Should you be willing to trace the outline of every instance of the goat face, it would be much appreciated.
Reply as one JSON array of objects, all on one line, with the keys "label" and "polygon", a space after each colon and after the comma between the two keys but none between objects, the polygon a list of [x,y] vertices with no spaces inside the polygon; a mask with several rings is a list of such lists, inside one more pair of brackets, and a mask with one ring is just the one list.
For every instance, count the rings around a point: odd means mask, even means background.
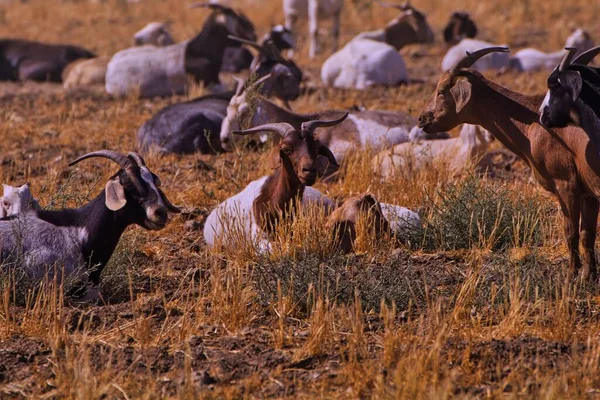
[{"label": "goat face", "polygon": [[133,223],[150,230],[162,230],[168,222],[168,212],[179,213],[179,209],[172,205],[160,188],[161,184],[159,178],[149,170],[141,156],[136,153],[130,153],[126,156],[117,152],[105,150],[85,154],[69,164],[71,166],[85,159],[95,157],[107,158],[118,164],[121,168],[106,184],[105,191],[105,205],[108,209],[117,213],[119,217],[128,223]]},{"label": "goat face", "polygon": [[575,107],[575,103],[581,93],[583,82],[579,71],[568,70],[561,72],[556,68],[549,77],[547,83],[548,90],[546,95],[540,108],[540,123],[547,128],[554,128],[565,127],[570,124],[579,125],[580,120],[578,112]]},{"label": "goat face", "polygon": [[229,151],[233,150],[233,142],[236,137],[232,135],[232,131],[239,130],[244,126],[255,126],[254,122],[255,110],[246,100],[246,93],[241,94],[232,98],[227,108],[227,113],[222,123],[220,135],[221,145],[224,150]]},{"label": "goat face", "polygon": [[458,43],[464,38],[474,38],[477,33],[477,28],[475,24],[471,19],[469,14],[465,12],[454,12],[445,28],[443,33],[445,42],[451,45]]},{"label": "goat face", "polygon": [[419,117],[419,127],[429,134],[450,130],[463,122],[461,114],[466,112],[471,96],[471,84],[465,77],[454,77],[447,71],[442,77],[434,93],[432,94]]},{"label": "goat face", "polygon": [[14,187],[9,185],[3,184],[3,195],[0,199],[0,218],[17,215],[30,209],[32,205],[32,197],[28,182],[20,187]]},{"label": "goat face", "polygon": [[315,183],[317,176],[317,166],[316,162],[318,153],[322,152],[323,147],[310,131],[304,130],[299,132],[293,131],[285,135],[277,148],[276,146],[275,162],[281,163],[288,173],[296,176],[302,185],[311,186]]},{"label": "goat face", "polygon": [[267,40],[272,40],[275,46],[278,50],[295,49],[295,42],[292,35],[292,32],[287,28],[282,25],[278,25],[273,27],[271,31],[263,37],[263,43]]}]

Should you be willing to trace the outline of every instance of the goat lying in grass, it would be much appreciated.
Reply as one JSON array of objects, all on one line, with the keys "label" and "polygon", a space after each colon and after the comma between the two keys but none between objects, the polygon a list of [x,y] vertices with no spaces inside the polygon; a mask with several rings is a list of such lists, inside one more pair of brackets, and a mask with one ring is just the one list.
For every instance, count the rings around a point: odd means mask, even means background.
[{"label": "goat lying in grass", "polygon": [[110,159],[119,165],[120,169],[107,183],[104,191],[88,204],[78,209],[67,209],[55,211],[41,210],[36,212],[32,211],[10,218],[0,220],[0,262],[4,267],[11,268],[31,281],[38,282],[47,278],[51,281],[55,275],[60,280],[67,279],[85,284],[89,281],[95,284],[99,282],[100,274],[112,255],[122,234],[129,225],[136,224],[150,230],[162,230],[168,222],[168,212],[180,212],[169,201],[160,188],[160,179],[149,170],[141,156],[130,152],[128,156],[112,151],[103,150],[86,154],[73,161],[70,166],[91,157],[101,157]]},{"label": "goat lying in grass", "polygon": [[15,216],[33,210],[40,210],[41,208],[38,203],[33,197],[30,191],[29,182],[19,187],[14,187],[3,183],[3,195],[0,199],[0,218]]},{"label": "goat lying in grass", "polygon": [[371,230],[374,238],[379,239],[385,234],[390,234],[401,242],[411,233],[421,225],[420,216],[415,212],[403,207],[378,202],[373,194],[366,193],[348,199],[339,207],[332,212],[328,220],[328,225],[336,237],[335,243],[346,253],[354,251],[357,234],[357,226],[361,221],[367,229]]},{"label": "goat lying in grass", "polygon": [[311,203],[324,207],[327,212],[334,207],[333,202],[318,191],[310,187],[315,183],[317,176],[317,155],[322,155],[328,158],[331,163],[335,165],[335,159],[327,147],[323,146],[314,136],[314,130],[319,127],[333,126],[342,122],[347,117],[347,113],[341,118],[329,121],[315,120],[302,123],[299,131],[287,123],[274,123],[262,125],[255,128],[234,132],[242,135],[263,131],[267,131],[279,134],[282,138],[281,142],[275,147],[273,157],[276,167],[272,174],[252,182],[241,192],[219,204],[206,219],[204,230],[205,241],[210,247],[214,246],[218,238],[226,245],[231,245],[237,232],[250,241],[262,252],[270,250],[269,236],[273,234],[279,221],[284,218],[296,207],[298,199],[305,206]]},{"label": "goat lying in grass", "polygon": [[410,174],[428,167],[434,162],[440,162],[448,165],[448,173],[457,174],[464,170],[470,164],[475,164],[481,160],[494,138],[488,131],[476,125],[464,124],[460,133],[460,137],[443,140],[433,140],[403,143],[383,151],[373,158],[373,167],[376,173],[383,179],[400,174]]}]

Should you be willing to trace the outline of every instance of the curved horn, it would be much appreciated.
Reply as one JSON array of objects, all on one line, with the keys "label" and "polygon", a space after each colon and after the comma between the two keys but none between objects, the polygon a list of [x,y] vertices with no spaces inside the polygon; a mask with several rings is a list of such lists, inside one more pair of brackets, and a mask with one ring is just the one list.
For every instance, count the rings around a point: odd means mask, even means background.
[{"label": "curved horn", "polygon": [[128,154],[128,158],[133,159],[135,162],[139,167],[143,167],[146,166],[144,159],[137,153],[133,152],[129,152]]},{"label": "curved horn", "polygon": [[310,131],[312,133],[316,128],[323,127],[327,127],[336,125],[342,122],[346,119],[349,114],[346,112],[341,118],[334,120],[324,121],[326,120],[314,120],[305,122],[301,124],[301,129]]},{"label": "curved horn", "polygon": [[259,79],[250,86],[247,90],[252,90],[257,88],[266,81],[272,77],[272,74],[270,73],[266,75]]},{"label": "curved horn", "polygon": [[244,80],[238,77],[234,77],[232,78],[236,81],[237,85],[234,97],[240,96],[242,93],[244,88],[245,82]]},{"label": "curved horn", "polygon": [[188,5],[188,8],[209,8],[215,11],[227,11],[232,9],[217,3],[207,2],[198,2],[200,3],[195,3]]},{"label": "curved horn", "polygon": [[261,52],[264,52],[264,47],[258,43],[253,41],[242,38],[232,35],[228,35],[228,38],[235,41],[240,42],[240,43],[249,45]]},{"label": "curved horn", "polygon": [[245,135],[253,133],[263,132],[266,131],[279,134],[281,137],[285,137],[290,131],[295,131],[295,129],[290,123],[271,123],[262,125],[252,128],[244,130],[234,130],[233,133],[237,135]]},{"label": "curved horn", "polygon": [[600,55],[600,46],[598,46],[593,48],[582,53],[573,60],[572,63],[573,64],[588,65],[599,53]]},{"label": "curved horn", "polygon": [[576,48],[570,47],[564,49],[567,51],[566,53],[563,57],[559,66],[559,71],[563,71],[569,67],[574,56],[577,50]]},{"label": "curved horn", "polygon": [[126,169],[131,167],[132,163],[130,159],[124,155],[118,152],[109,150],[101,150],[99,151],[91,152],[81,156],[67,165],[72,166],[86,159],[91,158],[97,157],[102,158],[106,158],[118,164],[122,169]]},{"label": "curved horn", "polygon": [[495,46],[481,49],[473,52],[466,52],[466,56],[457,62],[449,71],[453,76],[457,73],[463,68],[468,68],[472,66],[476,61],[488,54],[495,52],[501,52],[506,53],[510,52],[508,47]]}]

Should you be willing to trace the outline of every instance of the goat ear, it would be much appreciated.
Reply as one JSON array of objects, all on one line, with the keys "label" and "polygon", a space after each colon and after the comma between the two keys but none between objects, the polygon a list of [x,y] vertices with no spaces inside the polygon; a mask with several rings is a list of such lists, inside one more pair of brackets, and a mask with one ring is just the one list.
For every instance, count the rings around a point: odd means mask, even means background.
[{"label": "goat ear", "polygon": [[581,93],[582,89],[582,77],[578,71],[569,71],[566,75],[566,83],[571,89],[572,94],[574,103],[578,99]]},{"label": "goat ear", "polygon": [[456,114],[460,113],[462,110],[470,100],[471,96],[471,90],[472,86],[471,83],[464,79],[459,79],[456,83],[450,90],[450,92],[455,101],[456,107]]},{"label": "goat ear", "polygon": [[120,184],[118,176],[117,177],[108,181],[105,187],[105,203],[106,207],[112,211],[116,211],[121,209],[125,206],[127,201],[125,196],[124,187]]},{"label": "goat ear", "polygon": [[331,151],[327,146],[321,145],[320,144],[318,151],[318,155],[326,157],[333,166],[338,167],[339,167],[339,165],[335,157]]},{"label": "goat ear", "polygon": [[361,205],[363,210],[366,211],[378,205],[378,201],[372,193],[367,193],[363,195],[362,196],[361,201]]}]

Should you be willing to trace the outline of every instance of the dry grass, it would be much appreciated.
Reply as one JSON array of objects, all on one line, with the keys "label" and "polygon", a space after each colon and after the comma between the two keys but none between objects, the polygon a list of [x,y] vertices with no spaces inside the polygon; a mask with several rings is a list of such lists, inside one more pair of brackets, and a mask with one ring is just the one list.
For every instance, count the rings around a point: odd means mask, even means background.
[{"label": "dry grass", "polygon": [[[317,188],[337,200],[370,190],[383,201],[421,210],[425,223],[404,248],[392,249],[390,241],[371,241],[359,227],[359,254],[344,256],[332,249],[322,215],[311,209],[278,227],[273,254],[265,258],[240,245],[221,254],[205,249],[201,232],[182,227],[187,219],[202,220],[214,206],[268,171],[267,154],[243,152],[221,156],[145,157],[173,202],[186,208],[165,230],[155,233],[129,228],[101,279],[106,305],[80,305],[63,295],[65,289],[50,282],[44,291],[28,291],[7,277],[0,288],[0,398],[238,398],[271,397],[328,398],[470,398],[474,397],[597,398],[600,366],[598,286],[565,281],[566,253],[560,236],[556,203],[530,181],[522,163],[516,161],[508,173],[499,167],[495,178],[477,176],[474,171],[453,179],[440,164],[415,175],[381,183],[372,173],[369,152],[354,155],[343,167],[344,178],[332,184],[317,183]],[[114,100],[96,90],[65,93],[55,84],[0,84],[0,181],[17,184],[28,181],[43,207],[79,206],[100,191],[115,166],[100,160],[67,169],[67,162],[84,152],[101,148],[133,150],[136,129],[158,109],[184,98]],[[132,34],[150,20],[168,20],[177,40],[191,36],[207,15],[203,10],[188,10],[182,0],[143,0],[137,5],[122,1],[31,0],[0,5],[0,35],[79,44],[107,56],[129,45]],[[583,0],[455,1],[415,0],[438,32],[454,9],[468,9],[481,27],[481,38],[518,47],[533,46],[548,51],[560,48],[572,27],[586,27],[598,41],[600,6]],[[438,66],[445,49],[439,42],[432,46],[411,46],[402,50],[413,77],[424,83],[360,92],[323,89],[299,99],[293,106],[298,111],[346,107],[363,103],[370,109],[402,110],[416,116],[439,78]],[[380,27],[391,18],[390,11],[360,0],[347,0],[342,32],[344,42],[360,30]],[[244,9],[261,33],[282,19],[280,0],[247,0]],[[507,74],[491,78],[520,92],[533,93],[544,91],[545,73]],[[304,39],[298,61],[315,84],[324,55],[309,62]],[[203,88],[195,88],[189,97],[201,94]]]}]

